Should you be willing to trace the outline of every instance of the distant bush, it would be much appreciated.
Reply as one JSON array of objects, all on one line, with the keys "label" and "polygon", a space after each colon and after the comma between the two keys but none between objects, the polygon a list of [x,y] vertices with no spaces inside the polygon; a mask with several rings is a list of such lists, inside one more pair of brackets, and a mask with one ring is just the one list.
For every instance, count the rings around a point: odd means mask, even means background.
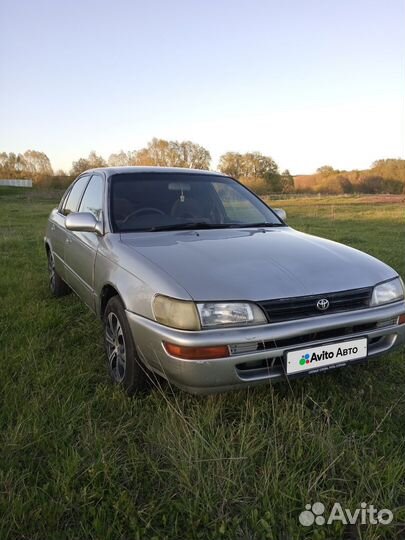
[{"label": "distant bush", "polygon": [[354,191],[353,186],[349,179],[345,176],[338,174],[339,175],[328,176],[328,178],[322,180],[319,184],[315,184],[314,191],[322,193],[338,194],[351,193]]},{"label": "distant bush", "polygon": [[404,189],[404,185],[401,181],[397,180],[385,179],[383,177],[375,175],[361,176],[359,182],[356,187],[358,192],[363,193],[369,194],[386,193],[402,193]]},{"label": "distant bush", "polygon": [[259,195],[263,195],[269,193],[271,190],[268,182],[263,178],[254,178],[256,177],[251,178],[241,177],[240,182],[253,191]]},{"label": "distant bush", "polygon": [[35,187],[42,189],[65,189],[73,182],[74,178],[73,176],[65,175],[53,175],[51,176],[46,176],[40,179],[34,183]]},{"label": "distant bush", "polygon": [[386,180],[395,180],[405,182],[405,159],[381,159],[374,162],[370,170],[374,174],[380,176]]},{"label": "distant bush", "polygon": [[295,191],[298,193],[307,193],[342,194],[359,193],[370,194],[385,193],[398,194],[405,193],[405,183],[398,178],[389,178],[379,174],[373,174],[373,169],[365,171],[356,171],[340,172],[336,171],[332,172],[330,167],[323,167],[314,175],[301,176],[295,178]]}]

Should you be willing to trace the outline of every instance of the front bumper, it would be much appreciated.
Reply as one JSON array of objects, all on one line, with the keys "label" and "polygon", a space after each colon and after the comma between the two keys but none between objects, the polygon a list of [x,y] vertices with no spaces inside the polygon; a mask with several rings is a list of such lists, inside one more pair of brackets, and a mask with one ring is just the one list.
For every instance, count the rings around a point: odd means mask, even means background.
[{"label": "front bumper", "polygon": [[[405,312],[405,302],[401,301],[384,306],[258,326],[197,331],[183,331],[170,328],[131,312],[126,312],[133,337],[142,360],[147,367],[161,375],[177,386],[192,393],[201,394],[220,392],[286,378],[284,359],[287,351],[302,348],[306,348],[336,341],[360,337],[368,337],[368,356],[360,362],[377,356],[405,343],[405,324],[396,324],[397,318]],[[209,360],[187,360],[174,357],[167,353],[163,345],[164,341],[184,346],[199,347],[221,345],[229,345],[232,352],[231,357]],[[351,361],[324,368],[312,369],[302,374],[309,375],[360,361]],[[297,374],[287,376],[291,378],[303,375]]]}]

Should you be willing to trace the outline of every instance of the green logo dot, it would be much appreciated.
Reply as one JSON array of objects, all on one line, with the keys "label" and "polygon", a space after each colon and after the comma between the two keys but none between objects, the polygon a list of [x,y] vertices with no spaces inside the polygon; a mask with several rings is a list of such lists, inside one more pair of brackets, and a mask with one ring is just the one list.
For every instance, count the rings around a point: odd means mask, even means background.
[{"label": "green logo dot", "polygon": [[301,358],[299,362],[301,364],[299,365],[304,365],[306,362],[305,358],[303,358],[305,357]]}]

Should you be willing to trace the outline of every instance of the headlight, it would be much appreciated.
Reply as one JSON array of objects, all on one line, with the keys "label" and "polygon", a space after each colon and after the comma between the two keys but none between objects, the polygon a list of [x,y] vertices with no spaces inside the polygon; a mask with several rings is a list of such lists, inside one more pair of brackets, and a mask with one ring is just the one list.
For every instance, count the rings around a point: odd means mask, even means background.
[{"label": "headlight", "polygon": [[404,287],[401,278],[397,277],[392,280],[382,283],[374,287],[370,306],[375,306],[389,303],[400,300],[404,298]]},{"label": "headlight", "polygon": [[194,302],[175,299],[161,295],[157,295],[153,301],[153,311],[156,321],[164,325],[175,328],[185,330],[200,330],[200,323]]},{"label": "headlight", "polygon": [[263,324],[268,322],[263,312],[258,306],[254,304],[234,302],[220,303],[210,303],[198,303],[197,307],[202,327],[235,326],[239,326]]}]

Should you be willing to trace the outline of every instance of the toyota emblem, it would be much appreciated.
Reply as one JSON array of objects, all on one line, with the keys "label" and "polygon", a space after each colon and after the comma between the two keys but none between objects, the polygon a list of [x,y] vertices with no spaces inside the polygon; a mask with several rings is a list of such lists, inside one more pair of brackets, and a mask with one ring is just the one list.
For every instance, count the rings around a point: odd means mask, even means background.
[{"label": "toyota emblem", "polygon": [[330,304],[328,299],[324,298],[322,298],[317,302],[316,306],[319,311],[326,311],[329,307]]}]

